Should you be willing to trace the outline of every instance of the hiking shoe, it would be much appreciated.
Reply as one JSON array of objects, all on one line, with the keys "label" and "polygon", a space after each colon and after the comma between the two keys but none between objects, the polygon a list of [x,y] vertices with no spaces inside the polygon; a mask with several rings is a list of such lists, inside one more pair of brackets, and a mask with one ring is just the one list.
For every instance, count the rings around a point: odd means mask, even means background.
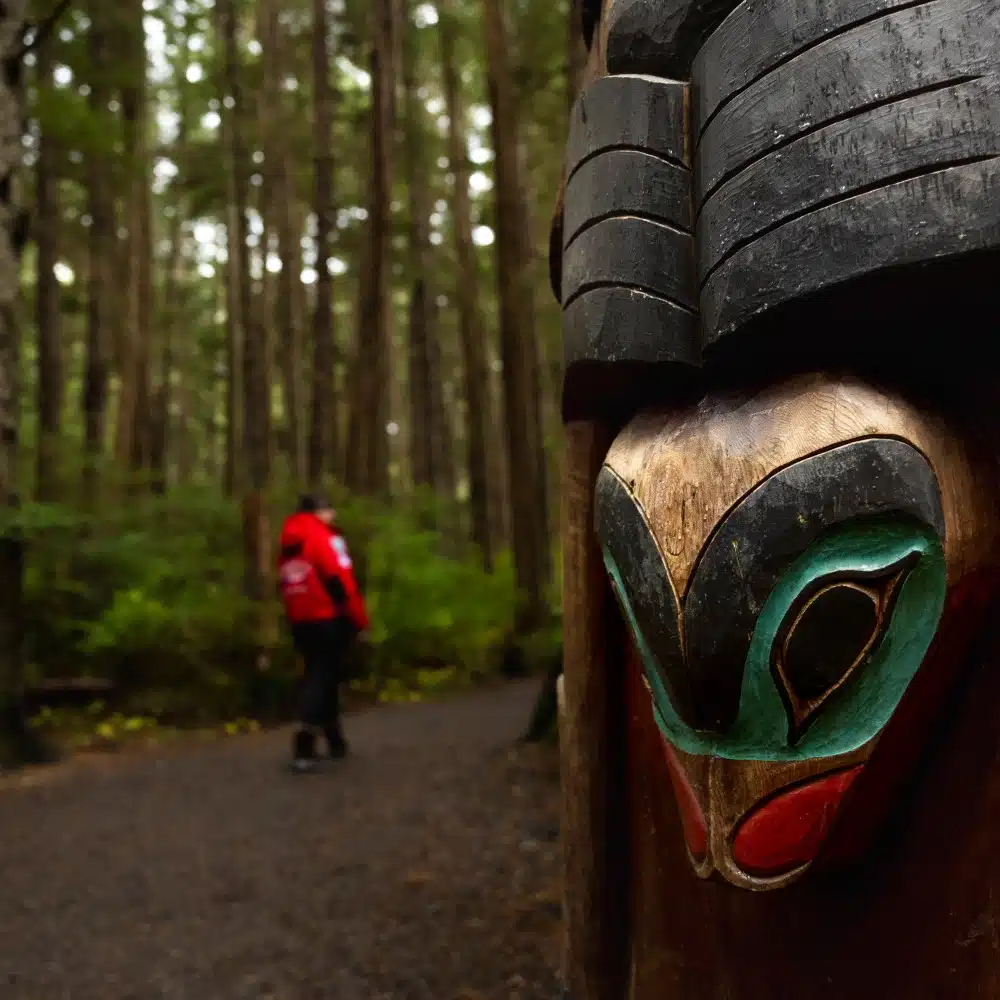
[{"label": "hiking shoe", "polygon": [[316,765],[315,736],[313,732],[307,729],[301,729],[295,733],[293,740],[293,755],[292,770],[296,773],[306,773],[314,770]]}]

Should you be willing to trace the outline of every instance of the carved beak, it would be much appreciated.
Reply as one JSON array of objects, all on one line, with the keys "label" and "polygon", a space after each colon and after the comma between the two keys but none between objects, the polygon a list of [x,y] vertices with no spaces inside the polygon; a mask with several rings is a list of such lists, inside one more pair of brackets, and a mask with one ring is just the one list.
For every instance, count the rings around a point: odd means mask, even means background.
[{"label": "carved beak", "polygon": [[727,760],[686,755],[663,739],[664,750],[692,864],[700,877],[707,878],[716,873],[732,884],[748,889],[763,890],[783,887],[798,878],[819,856],[848,792],[871,752],[870,744],[850,754],[830,759],[818,774],[815,761],[784,762]]}]

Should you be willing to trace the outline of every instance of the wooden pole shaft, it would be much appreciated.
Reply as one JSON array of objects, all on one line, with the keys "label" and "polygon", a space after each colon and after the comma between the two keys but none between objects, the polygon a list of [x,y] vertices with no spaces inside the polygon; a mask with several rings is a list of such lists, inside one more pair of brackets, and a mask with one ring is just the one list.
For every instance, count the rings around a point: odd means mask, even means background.
[{"label": "wooden pole shaft", "polygon": [[605,1000],[622,996],[627,941],[625,924],[627,856],[624,755],[623,670],[624,637],[613,605],[594,528],[594,483],[614,433],[610,427],[596,421],[570,422],[565,429],[565,476],[562,499],[565,635],[564,639],[563,726],[560,735],[562,761],[566,939],[563,974],[572,1000]]}]

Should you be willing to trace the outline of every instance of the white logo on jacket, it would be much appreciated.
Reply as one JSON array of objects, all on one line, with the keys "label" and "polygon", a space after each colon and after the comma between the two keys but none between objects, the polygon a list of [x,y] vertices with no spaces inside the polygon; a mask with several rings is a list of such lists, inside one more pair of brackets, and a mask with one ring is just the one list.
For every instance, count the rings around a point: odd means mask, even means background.
[{"label": "white logo on jacket", "polygon": [[313,572],[313,568],[309,562],[303,559],[291,559],[281,567],[281,582],[283,590],[287,593],[298,593],[306,590],[306,583]]},{"label": "white logo on jacket", "polygon": [[352,561],[349,554],[346,543],[343,538],[339,536],[331,538],[330,543],[337,557],[339,565],[346,570],[352,567]]}]

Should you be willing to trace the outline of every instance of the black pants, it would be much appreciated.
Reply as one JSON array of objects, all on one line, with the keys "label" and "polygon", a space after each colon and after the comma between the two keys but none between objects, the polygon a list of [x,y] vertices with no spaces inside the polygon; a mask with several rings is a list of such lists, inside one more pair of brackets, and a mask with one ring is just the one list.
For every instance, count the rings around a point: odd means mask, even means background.
[{"label": "black pants", "polygon": [[349,619],[343,617],[326,621],[297,623],[292,625],[293,641],[305,664],[300,696],[300,719],[303,726],[322,730],[332,747],[343,742],[340,714],[339,686],[344,677],[344,661],[355,631]]}]

